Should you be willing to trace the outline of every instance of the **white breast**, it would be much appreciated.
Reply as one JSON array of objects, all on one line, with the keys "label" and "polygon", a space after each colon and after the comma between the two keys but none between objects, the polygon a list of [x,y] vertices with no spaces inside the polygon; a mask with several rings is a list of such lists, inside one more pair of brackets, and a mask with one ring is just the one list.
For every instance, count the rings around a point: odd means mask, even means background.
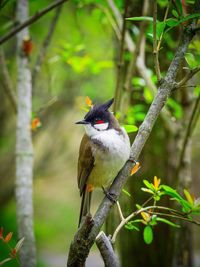
[{"label": "white breast", "polygon": [[130,143],[129,138],[127,134],[122,127],[122,133],[120,133],[114,129],[110,129],[105,131],[99,131],[98,133],[91,137],[91,140],[97,141],[99,144],[103,144],[103,146],[99,145],[94,145],[92,148],[93,155],[95,159],[94,167],[89,177],[88,183],[91,183],[94,187],[108,186],[116,176],[127,160],[130,155]]}]

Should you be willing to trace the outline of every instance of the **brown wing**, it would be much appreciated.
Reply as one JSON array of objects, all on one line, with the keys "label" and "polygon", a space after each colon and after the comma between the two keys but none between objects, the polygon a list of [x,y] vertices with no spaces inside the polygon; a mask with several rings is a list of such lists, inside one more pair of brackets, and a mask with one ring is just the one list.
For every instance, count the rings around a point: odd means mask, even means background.
[{"label": "brown wing", "polygon": [[85,134],[82,139],[80,146],[78,164],[78,186],[80,190],[80,195],[82,196],[88,178],[93,168],[94,164],[94,158],[92,154],[91,145],[89,137]]}]

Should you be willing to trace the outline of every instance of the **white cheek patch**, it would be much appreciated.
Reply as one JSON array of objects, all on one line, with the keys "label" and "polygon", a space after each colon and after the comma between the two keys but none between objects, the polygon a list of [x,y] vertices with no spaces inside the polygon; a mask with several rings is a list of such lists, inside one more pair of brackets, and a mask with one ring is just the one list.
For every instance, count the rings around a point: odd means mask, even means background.
[{"label": "white cheek patch", "polygon": [[102,123],[100,124],[94,124],[94,128],[95,128],[100,131],[105,130],[107,130],[108,126],[108,123]]}]

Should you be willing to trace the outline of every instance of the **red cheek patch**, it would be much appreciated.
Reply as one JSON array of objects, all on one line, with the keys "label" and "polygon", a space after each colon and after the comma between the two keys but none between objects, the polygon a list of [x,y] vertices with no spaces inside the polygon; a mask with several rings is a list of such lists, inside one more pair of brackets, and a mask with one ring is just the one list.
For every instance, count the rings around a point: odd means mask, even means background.
[{"label": "red cheek patch", "polygon": [[99,120],[94,123],[98,124],[102,124],[105,123],[104,120]]}]

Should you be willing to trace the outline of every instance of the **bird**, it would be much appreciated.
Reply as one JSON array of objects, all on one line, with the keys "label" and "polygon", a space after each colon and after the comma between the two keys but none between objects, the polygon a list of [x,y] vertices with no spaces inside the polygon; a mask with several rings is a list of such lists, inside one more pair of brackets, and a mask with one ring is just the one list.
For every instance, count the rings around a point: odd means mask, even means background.
[{"label": "bird", "polygon": [[90,213],[90,208],[92,192],[96,188],[103,188],[104,192],[106,192],[104,189],[109,187],[116,176],[129,158],[130,156],[130,140],[124,128],[120,126],[118,121],[109,109],[114,101],[114,97],[102,104],[94,104],[82,120],[75,123],[84,125],[85,131],[80,144],[78,162],[78,186],[82,200],[81,203],[80,213],[78,226],[80,226],[83,217]]}]

